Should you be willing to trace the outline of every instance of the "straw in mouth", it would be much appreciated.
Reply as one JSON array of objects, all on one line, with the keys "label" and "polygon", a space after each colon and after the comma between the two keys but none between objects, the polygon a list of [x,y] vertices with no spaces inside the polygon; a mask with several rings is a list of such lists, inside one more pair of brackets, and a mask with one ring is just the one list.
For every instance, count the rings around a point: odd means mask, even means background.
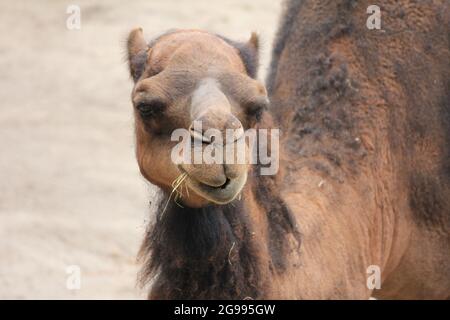
[{"label": "straw in mouth", "polygon": [[[187,173],[181,173],[172,183],[172,190],[161,215],[161,217],[163,216],[174,193],[175,193],[175,197],[174,200],[177,205],[181,207],[182,207],[178,202],[179,199],[182,198],[183,194],[182,192],[183,188],[182,186],[183,182],[187,179],[188,175]],[[185,185],[186,191],[186,193],[189,197],[189,193],[187,185]]]}]

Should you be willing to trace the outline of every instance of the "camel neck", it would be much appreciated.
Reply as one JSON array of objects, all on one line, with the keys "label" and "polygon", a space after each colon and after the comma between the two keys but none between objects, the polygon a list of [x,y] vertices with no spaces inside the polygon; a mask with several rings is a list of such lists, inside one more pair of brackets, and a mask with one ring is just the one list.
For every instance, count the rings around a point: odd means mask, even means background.
[{"label": "camel neck", "polygon": [[[273,192],[272,186],[260,178],[255,181],[250,181],[242,197],[226,205],[212,205],[200,208],[180,207],[172,202],[163,214],[159,211],[154,224],[147,232],[140,254],[145,266],[141,273],[141,279],[144,284],[154,278],[151,297],[160,299],[193,298],[202,299],[263,298],[266,290],[266,282],[271,272],[282,271],[284,267],[284,250],[283,239],[287,232],[293,225],[287,208]],[[252,191],[255,183],[260,191],[256,194]],[[160,209],[165,202],[163,198]]]}]

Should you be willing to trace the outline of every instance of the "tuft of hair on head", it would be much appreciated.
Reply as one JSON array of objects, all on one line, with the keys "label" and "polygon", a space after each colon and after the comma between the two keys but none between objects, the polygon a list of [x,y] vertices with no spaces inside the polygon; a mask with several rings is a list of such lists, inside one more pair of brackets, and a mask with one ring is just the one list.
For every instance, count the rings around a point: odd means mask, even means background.
[{"label": "tuft of hair on head", "polygon": [[149,47],[144,37],[142,28],[134,28],[129,34],[127,40],[127,55],[130,74],[134,81],[135,82],[140,78],[143,73],[145,69],[146,59],[147,61]]}]

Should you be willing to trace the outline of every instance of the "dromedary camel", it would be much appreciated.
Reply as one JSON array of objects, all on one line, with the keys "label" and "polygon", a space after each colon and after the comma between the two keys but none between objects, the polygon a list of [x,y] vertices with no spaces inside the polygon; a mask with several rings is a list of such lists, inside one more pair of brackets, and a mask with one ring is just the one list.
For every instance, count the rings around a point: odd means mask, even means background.
[{"label": "dromedary camel", "polygon": [[[273,51],[273,59],[267,82],[270,105],[266,102],[266,89],[255,79],[259,41],[254,34],[247,43],[238,43],[210,33],[194,30],[170,31],[147,44],[140,29],[132,30],[128,40],[129,66],[135,83],[132,98],[135,109],[138,163],[143,176],[161,189],[162,197],[156,217],[146,233],[140,254],[144,267],[140,275],[143,283],[152,282],[149,297],[153,299],[252,298],[256,299],[345,298],[366,299],[372,295],[381,298],[450,298],[450,70],[449,1],[376,1],[381,9],[381,30],[369,30],[366,26],[368,1],[335,0],[288,1]],[[198,118],[209,128],[281,128],[280,172],[272,177],[259,175],[258,166],[225,164],[175,165],[170,158],[171,150],[176,143],[169,138],[175,128],[191,128],[192,139],[202,139],[205,147],[212,142],[190,126]],[[185,177],[181,200],[171,201],[172,183],[181,175]],[[368,270],[381,270],[381,289],[368,286]]]}]

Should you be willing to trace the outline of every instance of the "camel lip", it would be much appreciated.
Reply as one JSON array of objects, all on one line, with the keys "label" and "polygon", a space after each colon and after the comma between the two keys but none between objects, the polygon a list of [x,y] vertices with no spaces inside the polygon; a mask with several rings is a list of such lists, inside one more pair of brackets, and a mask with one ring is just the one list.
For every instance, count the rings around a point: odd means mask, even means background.
[{"label": "camel lip", "polygon": [[227,178],[226,182],[221,186],[210,186],[201,182],[197,180],[193,177],[188,175],[186,182],[189,188],[207,200],[217,204],[226,204],[234,200],[241,191],[247,179],[247,175],[246,173],[234,179]]},{"label": "camel lip", "polygon": [[225,183],[220,186],[214,188],[224,189],[230,184],[231,180],[228,178],[227,177]]}]

